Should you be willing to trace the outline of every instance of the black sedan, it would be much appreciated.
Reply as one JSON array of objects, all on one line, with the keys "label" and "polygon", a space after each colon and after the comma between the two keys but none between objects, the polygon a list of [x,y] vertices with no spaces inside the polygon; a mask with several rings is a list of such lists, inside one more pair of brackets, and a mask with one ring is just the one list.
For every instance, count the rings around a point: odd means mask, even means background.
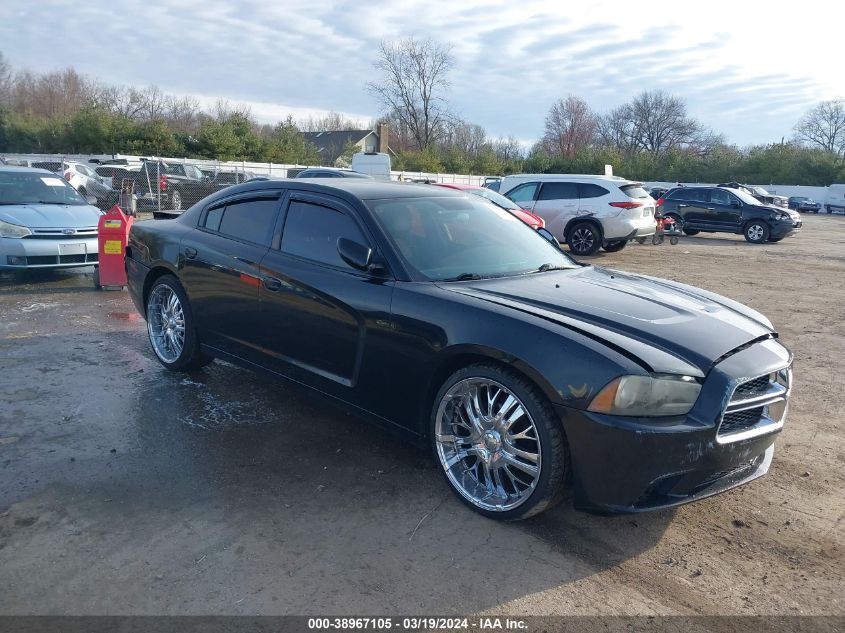
[{"label": "black sedan", "polygon": [[788,200],[788,208],[802,212],[807,212],[818,213],[821,209],[821,204],[807,197],[799,197],[790,197]]},{"label": "black sedan", "polygon": [[315,180],[270,180],[236,185],[208,197],[174,220],[136,223],[131,232],[126,259],[131,297],[146,320],[154,355],[171,371],[195,370],[217,358],[286,379],[324,395],[362,417],[432,449],[450,486],[467,505],[488,516],[504,519],[526,518],[554,505],[570,487],[577,507],[605,512],[646,510],[689,502],[750,481],[768,472],[776,434],[783,427],[790,387],[792,357],[765,316],[727,298],[678,283],[581,264],[512,215],[479,197],[428,186],[339,178],[330,184]]}]

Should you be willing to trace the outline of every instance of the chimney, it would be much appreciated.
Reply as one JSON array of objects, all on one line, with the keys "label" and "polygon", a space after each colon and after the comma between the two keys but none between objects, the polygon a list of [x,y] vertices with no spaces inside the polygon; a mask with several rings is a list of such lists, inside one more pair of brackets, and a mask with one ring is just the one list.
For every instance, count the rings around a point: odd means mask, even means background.
[{"label": "chimney", "polygon": [[381,153],[388,153],[389,132],[387,123],[382,122],[378,124],[377,128],[378,144],[377,151]]}]

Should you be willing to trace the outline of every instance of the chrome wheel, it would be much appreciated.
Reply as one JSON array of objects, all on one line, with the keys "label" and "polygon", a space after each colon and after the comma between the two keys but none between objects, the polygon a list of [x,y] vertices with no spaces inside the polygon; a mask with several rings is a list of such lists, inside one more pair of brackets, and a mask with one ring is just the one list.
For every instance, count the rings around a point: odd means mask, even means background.
[{"label": "chrome wheel", "polygon": [[147,322],[149,335],[154,351],[161,360],[166,363],[175,363],[182,354],[185,340],[185,321],[183,308],[178,297],[171,287],[165,284],[160,284],[154,288],[150,296],[147,307]]},{"label": "chrome wheel", "polygon": [[571,234],[571,243],[576,252],[585,252],[590,250],[593,246],[595,239],[593,231],[588,228],[578,228]]},{"label": "chrome wheel", "polygon": [[749,226],[746,232],[748,239],[752,241],[761,241],[763,237],[764,230],[762,226],[758,224],[754,224]]},{"label": "chrome wheel", "polygon": [[527,501],[537,486],[542,466],[540,440],[534,421],[525,406],[510,390],[500,383],[486,378],[467,378],[456,383],[442,396],[435,418],[435,443],[438,457],[450,482],[460,494],[475,506],[484,510],[502,512],[513,509]]}]

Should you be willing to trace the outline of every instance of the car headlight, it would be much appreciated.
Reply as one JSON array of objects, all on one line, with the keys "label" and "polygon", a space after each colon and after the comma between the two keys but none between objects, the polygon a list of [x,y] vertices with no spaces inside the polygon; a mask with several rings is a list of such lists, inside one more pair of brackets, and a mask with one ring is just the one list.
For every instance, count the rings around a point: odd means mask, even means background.
[{"label": "car headlight", "polygon": [[774,213],[774,217],[778,220],[791,220],[791,216],[789,214],[782,212],[779,211]]},{"label": "car headlight", "polygon": [[694,377],[677,375],[660,374],[651,376],[629,375],[614,379],[595,396],[588,407],[590,411],[614,415],[624,415],[636,417],[650,417],[683,415],[689,412],[697,399],[702,386]]},{"label": "car headlight", "polygon": [[0,220],[0,237],[9,238],[21,238],[32,234],[32,231],[26,227],[6,222]]}]

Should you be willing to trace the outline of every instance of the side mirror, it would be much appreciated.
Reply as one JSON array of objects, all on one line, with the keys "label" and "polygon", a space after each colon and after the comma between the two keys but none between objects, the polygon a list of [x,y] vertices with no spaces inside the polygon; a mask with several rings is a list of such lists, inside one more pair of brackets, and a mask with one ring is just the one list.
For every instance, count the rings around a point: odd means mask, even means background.
[{"label": "side mirror", "polygon": [[89,195],[85,197],[86,202],[90,205],[95,206],[97,205],[97,198]]},{"label": "side mirror", "polygon": [[364,271],[368,270],[372,262],[372,250],[368,247],[355,241],[345,238],[339,238],[337,242],[337,249],[340,256],[348,265],[356,269]]}]

